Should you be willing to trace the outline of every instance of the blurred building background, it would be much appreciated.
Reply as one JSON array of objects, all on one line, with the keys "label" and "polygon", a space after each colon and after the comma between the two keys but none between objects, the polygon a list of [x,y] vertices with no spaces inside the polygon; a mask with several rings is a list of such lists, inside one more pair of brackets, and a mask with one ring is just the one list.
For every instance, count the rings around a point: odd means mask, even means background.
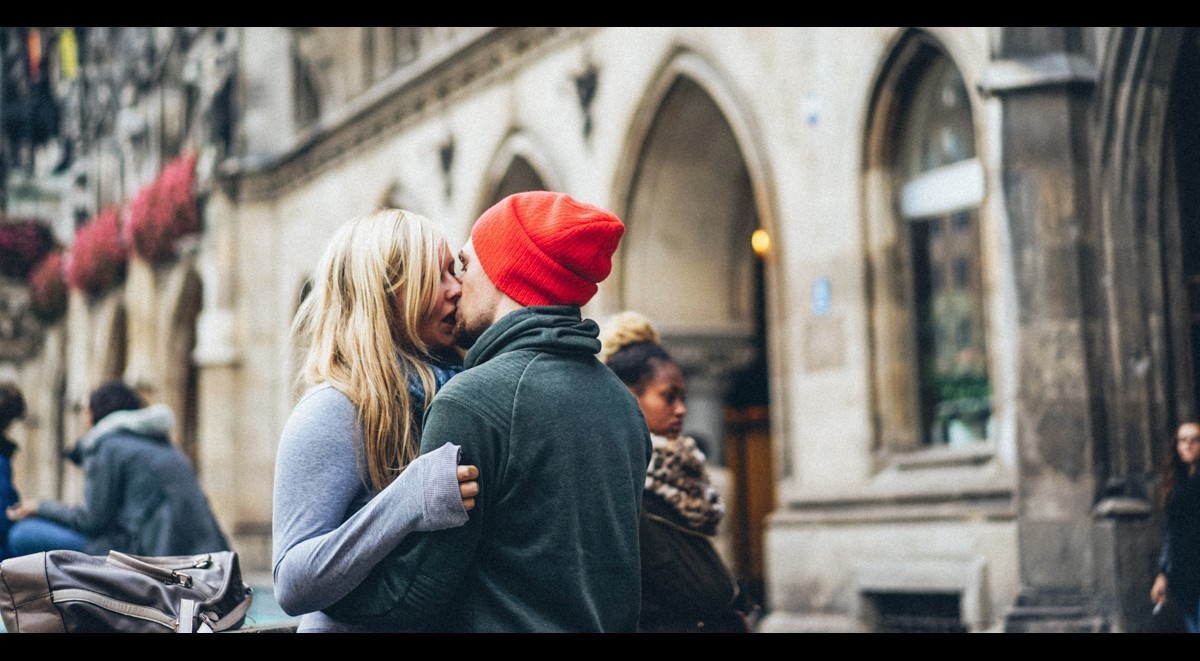
[{"label": "blurred building background", "polygon": [[721,550],[768,609],[763,631],[1144,631],[1162,522],[1154,491],[1177,421],[1196,417],[1200,384],[1200,139],[1196,126],[1200,46],[1195,28],[997,27],[451,27],[225,28],[0,27],[0,378],[14,378],[26,390],[32,413],[15,427],[17,486],[26,497],[78,498],[82,476],[60,454],[84,431],[78,413],[88,391],[104,379],[123,378],[178,412],[178,443],[194,461],[219,517],[249,567],[269,570],[274,450],[295,395],[296,352],[287,331],[315,262],[337,224],[386,204],[443,221],[457,246],[480,211],[513,191],[549,188],[613,209],[628,225],[613,274],[584,312],[596,319],[630,308],[653,317],[689,375],[689,429],[705,446],[730,503]]}]

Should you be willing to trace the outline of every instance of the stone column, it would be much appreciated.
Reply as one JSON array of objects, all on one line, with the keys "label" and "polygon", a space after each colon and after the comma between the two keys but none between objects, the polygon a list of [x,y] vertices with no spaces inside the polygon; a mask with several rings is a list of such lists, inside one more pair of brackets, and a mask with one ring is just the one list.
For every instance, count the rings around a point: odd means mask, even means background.
[{"label": "stone column", "polygon": [[1093,470],[1096,438],[1103,425],[1098,418],[1096,366],[1089,358],[1088,345],[1094,338],[1085,299],[1097,234],[1089,207],[1087,110],[1095,76],[1095,65],[1084,54],[1080,27],[1017,27],[1002,30],[997,58],[984,74],[984,91],[1003,100],[1002,134],[1004,195],[1012,239],[1012,267],[1018,294],[1017,362],[1020,375],[1017,400],[1018,484],[1017,505],[1020,594],[1005,623],[1009,631],[1071,631],[1103,629],[1108,624],[1094,602],[1095,551],[1091,515],[1097,486]]}]

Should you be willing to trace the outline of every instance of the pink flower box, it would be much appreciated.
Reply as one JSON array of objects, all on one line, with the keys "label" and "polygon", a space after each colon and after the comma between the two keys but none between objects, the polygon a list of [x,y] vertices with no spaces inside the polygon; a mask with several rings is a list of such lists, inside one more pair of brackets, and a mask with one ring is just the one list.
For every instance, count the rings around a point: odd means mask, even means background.
[{"label": "pink flower box", "polygon": [[120,211],[116,206],[103,209],[91,220],[76,231],[74,242],[65,260],[65,274],[68,287],[93,295],[102,293],[122,282],[125,276],[128,258],[128,250],[122,239],[120,229]]},{"label": "pink flower box", "polygon": [[52,232],[46,224],[32,219],[6,219],[0,216],[0,276],[18,279],[27,278],[33,267],[55,248],[55,244]]},{"label": "pink flower box", "polygon": [[176,243],[178,239],[200,231],[200,216],[195,191],[195,168],[197,154],[187,153],[176,158],[166,164],[156,179],[139,190],[128,206],[126,222],[123,229],[126,242],[138,255],[153,263],[165,262],[177,257]]}]

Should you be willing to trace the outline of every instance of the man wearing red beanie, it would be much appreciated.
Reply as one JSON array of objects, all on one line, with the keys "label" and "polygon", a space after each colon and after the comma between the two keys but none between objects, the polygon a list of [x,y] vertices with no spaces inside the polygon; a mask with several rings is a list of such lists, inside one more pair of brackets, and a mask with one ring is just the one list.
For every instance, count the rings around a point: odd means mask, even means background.
[{"label": "man wearing red beanie", "polygon": [[640,605],[640,560],[638,526],[643,483],[652,448],[644,419],[632,394],[596,356],[600,349],[598,324],[580,314],[611,270],[611,260],[625,227],[611,212],[558,193],[536,191],[510,195],[481,214],[460,254],[462,288],[456,330],[459,344],[467,349],[465,369],[437,393],[425,417],[422,453],[452,441],[462,447],[461,462],[479,466],[481,492],[466,526],[411,535],[350,594],[325,612],[333,617],[397,630],[504,632],[631,632],[636,630]]}]

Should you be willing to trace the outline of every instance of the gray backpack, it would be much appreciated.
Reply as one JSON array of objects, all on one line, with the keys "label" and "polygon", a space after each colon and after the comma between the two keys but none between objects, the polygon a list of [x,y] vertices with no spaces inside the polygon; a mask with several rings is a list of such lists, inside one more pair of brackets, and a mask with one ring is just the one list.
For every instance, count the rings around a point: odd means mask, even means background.
[{"label": "gray backpack", "polygon": [[217,632],[241,628],[252,600],[252,588],[243,581],[236,552],[224,551],[188,556],[138,556],[112,551],[106,556],[94,556],[78,551],[56,550],[9,558],[0,563],[0,614],[9,633],[169,633]]}]

